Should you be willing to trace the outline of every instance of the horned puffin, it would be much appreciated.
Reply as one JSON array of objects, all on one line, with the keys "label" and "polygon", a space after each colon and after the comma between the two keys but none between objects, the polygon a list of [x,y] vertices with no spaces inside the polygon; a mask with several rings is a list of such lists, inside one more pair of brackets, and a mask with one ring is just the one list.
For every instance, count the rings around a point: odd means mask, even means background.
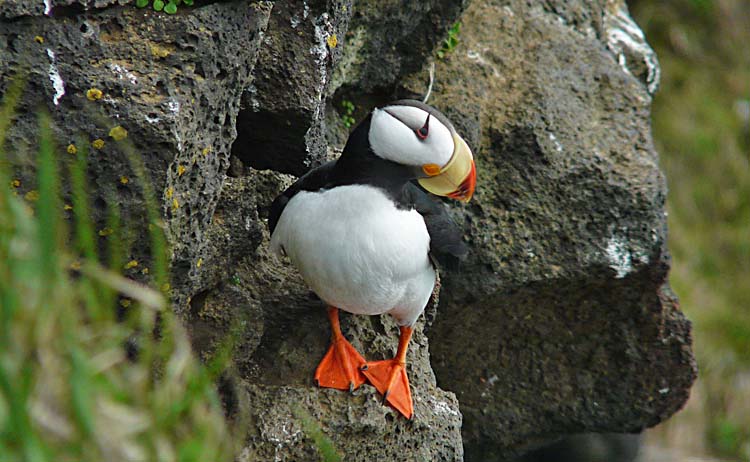
[{"label": "horned puffin", "polygon": [[[307,284],[326,304],[332,331],[331,346],[317,368],[314,378],[318,386],[351,391],[368,381],[384,396],[384,400],[408,419],[413,417],[413,405],[405,366],[407,349],[416,321],[432,297],[439,280],[434,260],[443,257],[461,259],[467,252],[460,230],[450,218],[444,207],[425,192],[469,202],[475,189],[476,171],[471,150],[444,115],[431,106],[415,100],[399,100],[372,111],[351,133],[340,157],[308,172],[274,200],[269,213],[270,247],[276,254],[288,256]],[[391,314],[401,328],[397,355],[392,359],[369,362],[343,337],[339,323],[339,309],[358,315]]]}]

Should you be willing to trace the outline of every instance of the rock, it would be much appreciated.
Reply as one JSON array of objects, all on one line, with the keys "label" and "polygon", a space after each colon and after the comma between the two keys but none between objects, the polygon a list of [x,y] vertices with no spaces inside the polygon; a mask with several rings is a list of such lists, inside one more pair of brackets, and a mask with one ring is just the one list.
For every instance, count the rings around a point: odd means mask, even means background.
[{"label": "rock", "polygon": [[635,462],[638,458],[642,439],[641,435],[611,433],[605,434],[590,434],[572,435],[560,441],[527,454],[517,462]]},{"label": "rock", "polygon": [[446,32],[457,19],[467,4],[468,0],[436,0],[405,2],[384,2],[377,0],[357,0],[354,5],[354,12],[344,48],[344,55],[334,73],[334,83],[331,89],[336,90],[343,86],[346,93],[355,98],[374,93],[391,93],[403,77],[421,69],[441,44]]},{"label": "rock", "polygon": [[103,8],[113,5],[123,5],[129,2],[126,0],[45,0],[41,2],[5,1],[0,4],[0,19],[11,20],[26,16],[53,16],[57,17],[74,14],[78,14],[84,11]]},{"label": "rock", "polygon": [[[58,128],[56,139],[62,144],[77,144],[80,149],[99,138],[102,147],[91,149],[89,173],[96,219],[103,227],[107,204],[116,202],[125,220],[131,223],[144,221],[145,215],[139,180],[126,153],[136,153],[145,167],[145,180],[162,202],[173,255],[172,267],[178,311],[192,292],[191,274],[204,256],[204,232],[212,216],[229,162],[229,148],[235,137],[235,119],[239,110],[241,89],[249,85],[262,31],[267,24],[269,8],[254,2],[236,1],[209,5],[167,18],[163,13],[131,7],[116,7],[53,18],[25,17],[2,23],[0,43],[6,44],[0,66],[0,81],[4,89],[14,74],[29,73],[18,117],[8,139],[22,158],[35,138],[37,107],[48,107]],[[19,157],[16,172],[24,185],[33,186],[33,165]],[[146,263],[148,247],[135,245],[128,257]],[[128,138],[118,144],[109,134],[114,125],[125,128]],[[131,272],[141,271],[143,264]]]},{"label": "rock", "polygon": [[[327,90],[330,96],[326,114],[327,141],[342,148],[345,143],[349,130],[342,121],[346,116],[359,121],[373,108],[397,99],[408,98],[422,99],[427,90],[429,79],[425,64],[432,61],[436,51],[441,48],[448,29],[457,21],[469,0],[433,0],[417,2],[388,2],[361,0],[354,3],[354,11],[341,55],[333,72],[332,81]],[[420,84],[414,88],[405,89],[401,84],[403,79],[419,70]],[[352,105],[350,110],[345,105]]]},{"label": "rock", "polygon": [[650,87],[648,72],[630,72],[605,38],[616,35],[606,17],[628,17],[623,1],[590,8],[582,2],[552,2],[531,6],[524,2],[476,1],[464,12],[460,46],[437,66],[433,104],[451,114],[459,129],[473,134],[478,125],[481,143],[475,144],[478,178],[476,199],[456,213],[473,251],[461,270],[445,274],[442,301],[430,338],[433,366],[440,386],[457,393],[464,418],[463,434],[467,460],[507,460],[558,435],[583,431],[636,432],[663,420],[683,406],[696,373],[691,348],[690,328],[669,288],[664,207],[666,185],[657,163],[649,128]]},{"label": "rock", "polygon": [[[394,410],[382,404],[382,398],[371,385],[364,385],[352,393],[315,387],[312,382],[314,370],[328,347],[330,335],[323,305],[304,289],[301,282],[288,277],[279,286],[279,291],[295,289],[295,294],[264,304],[266,321],[264,339],[252,358],[253,367],[250,374],[245,375],[245,388],[252,403],[249,435],[244,453],[250,456],[247,460],[314,460],[314,445],[310,439],[310,431],[303,426],[304,416],[309,415],[311,419],[332,442],[334,447],[346,460],[365,461],[376,459],[399,461],[424,460],[463,461],[463,450],[460,431],[461,417],[455,396],[438,388],[429,365],[427,342],[420,325],[410,346],[407,368],[411,383],[415,410],[414,420],[407,421]],[[371,359],[386,359],[394,356],[399,331],[390,318],[343,316],[342,323],[344,334],[363,355]]]},{"label": "rock", "polygon": [[234,351],[236,358],[233,363],[238,370],[244,370],[246,362],[260,344],[264,331],[264,320],[260,290],[258,285],[243,284],[239,274],[238,261],[242,256],[255,254],[256,250],[263,240],[264,233],[263,224],[258,215],[258,188],[267,187],[268,183],[277,186],[282,179],[270,172],[236,178],[226,178],[219,203],[209,226],[205,233],[206,238],[205,251],[206,256],[195,269],[191,278],[189,309],[185,317],[193,345],[202,356],[210,356],[234,332],[238,337],[235,341]]},{"label": "rock", "polygon": [[270,169],[299,176],[324,160],[326,152],[324,115],[327,89],[330,84],[332,70],[341,55],[342,46],[352,9],[352,0],[324,0],[314,1],[300,0],[289,2],[275,2],[268,29],[264,37],[254,81],[243,93],[242,107],[237,123],[238,135],[231,152],[246,165],[259,169]]}]

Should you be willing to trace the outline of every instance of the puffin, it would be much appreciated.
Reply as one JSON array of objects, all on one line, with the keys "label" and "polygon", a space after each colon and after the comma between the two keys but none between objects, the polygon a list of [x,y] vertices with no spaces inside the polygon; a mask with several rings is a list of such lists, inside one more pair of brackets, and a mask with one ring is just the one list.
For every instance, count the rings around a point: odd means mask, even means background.
[{"label": "puffin", "polygon": [[[458,262],[469,252],[460,230],[436,195],[468,203],[475,191],[476,171],[472,151],[445,115],[427,104],[414,100],[398,100],[373,110],[352,130],[340,157],[311,170],[300,178],[273,201],[269,211],[270,249],[278,255],[288,257],[312,291],[326,304],[332,334],[330,347],[316,369],[314,379],[317,386],[352,391],[368,381],[383,395],[383,400],[408,419],[413,418],[413,404],[406,368],[406,354],[415,324],[429,302],[436,299],[440,287],[437,262]],[[367,361],[342,334],[339,321],[339,309],[357,315],[379,315],[387,313],[395,318],[400,330],[397,354],[393,359]]]}]

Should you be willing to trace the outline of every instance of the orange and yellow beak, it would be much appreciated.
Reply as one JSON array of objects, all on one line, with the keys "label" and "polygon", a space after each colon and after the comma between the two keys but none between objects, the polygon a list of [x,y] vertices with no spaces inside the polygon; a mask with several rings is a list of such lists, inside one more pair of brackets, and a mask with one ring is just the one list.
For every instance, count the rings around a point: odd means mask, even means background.
[{"label": "orange and yellow beak", "polygon": [[433,164],[423,165],[423,171],[428,177],[417,179],[421,186],[428,191],[437,195],[447,197],[464,202],[468,202],[474,193],[476,182],[476,170],[471,150],[466,143],[459,135],[454,133],[454,151],[451,158],[446,165],[441,168]]}]

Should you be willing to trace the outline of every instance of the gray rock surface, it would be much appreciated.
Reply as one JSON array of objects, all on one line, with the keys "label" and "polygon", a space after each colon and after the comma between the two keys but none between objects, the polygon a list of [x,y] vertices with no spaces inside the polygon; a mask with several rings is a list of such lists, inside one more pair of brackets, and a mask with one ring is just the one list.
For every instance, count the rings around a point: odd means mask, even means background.
[{"label": "gray rock surface", "polygon": [[[462,18],[462,47],[437,66],[434,104],[463,115],[463,131],[481,134],[477,154],[478,186],[474,201],[455,215],[466,227],[473,254],[460,271],[446,274],[441,308],[430,336],[433,366],[440,386],[457,393],[464,418],[463,436],[468,460],[505,460],[553,436],[575,431],[639,431],[662,420],[682,407],[696,371],[690,347],[690,328],[669,289],[664,206],[666,187],[651,140],[648,115],[651,82],[630,71],[608,46],[605,16],[626,16],[624,3],[611,2],[599,9],[574,8],[570,2],[562,12],[545,4],[530,6],[523,2],[474,1]],[[588,12],[573,22],[571,11]]]},{"label": "gray rock surface", "polygon": [[[104,148],[92,151],[90,172],[95,217],[102,225],[108,203],[118,202],[125,219],[143,221],[142,195],[124,152],[107,134],[114,124],[126,128],[160,198],[173,253],[173,303],[189,327],[197,353],[208,357],[231,332],[239,332],[232,366],[219,383],[229,415],[244,443],[240,460],[317,460],[306,418],[319,428],[348,460],[463,460],[480,461],[505,460],[567,434],[589,431],[635,432],[666,419],[684,403],[696,371],[690,347],[690,328],[669,288],[664,209],[665,184],[650,137],[648,121],[651,95],[658,85],[658,64],[621,1],[495,0],[407,2],[326,1],[212,3],[171,16],[105,2],[69,1],[53,3],[52,17],[44,17],[44,6],[6,0],[0,7],[0,92],[5,92],[11,76],[25,69],[29,74],[23,105],[9,140],[20,195],[33,190],[34,112],[40,105],[49,109],[56,121],[61,160],[67,163],[63,145],[105,140]],[[441,305],[420,321],[408,357],[417,416],[409,423],[381,404],[375,390],[367,384],[352,394],[314,388],[312,374],[327,347],[330,333],[322,305],[289,264],[268,255],[266,217],[271,200],[303,171],[334,154],[347,138],[338,110],[343,99],[354,101],[359,118],[375,104],[425,91],[427,67],[447,30],[458,19],[462,24],[458,46],[438,62],[431,103],[446,113],[475,150],[479,189],[470,205],[449,204],[471,247],[470,258],[457,270],[444,272]],[[342,316],[343,332],[368,359],[393,356],[398,332],[389,317]],[[136,244],[130,257],[143,262],[128,274],[142,278],[148,247]],[[85,92],[100,88],[103,98],[89,102]]]},{"label": "gray rock surface", "polygon": [[[235,124],[241,90],[250,84],[262,30],[266,28],[270,7],[246,1],[211,4],[174,17],[131,6],[110,8],[77,14],[52,10],[53,17],[24,17],[1,23],[0,90],[6,87],[14,75],[26,75],[27,82],[17,121],[8,139],[21,158],[15,162],[23,193],[33,188],[33,164],[23,157],[34,150],[36,109],[47,106],[58,127],[57,140],[62,146],[61,160],[66,162],[74,157],[63,152],[68,143],[92,145],[97,138],[104,142],[100,149],[91,148],[89,173],[96,216],[102,227],[107,203],[116,202],[126,220],[140,222],[145,217],[141,192],[124,150],[108,134],[115,125],[123,127],[146,168],[150,185],[162,200],[166,226],[173,250],[173,276],[178,287],[197,277],[198,262],[204,258],[204,234],[213,214],[229,163],[229,149],[236,136]],[[143,263],[131,273],[141,272],[148,259],[146,245],[137,245],[129,257]],[[182,307],[190,289],[176,290],[177,309]],[[99,91],[100,99],[86,97],[91,89]]]},{"label": "gray rock surface", "polygon": [[342,47],[339,43],[346,35],[352,8],[351,0],[299,0],[274,3],[268,29],[264,37],[253,84],[243,91],[242,108],[237,121],[238,135],[231,152],[244,163],[257,169],[270,169],[299,176],[313,166],[319,165],[325,157],[327,149],[324,137],[325,129],[324,119],[327,89],[331,81],[331,73],[341,54]]},{"label": "gray rock surface", "polygon": [[336,90],[343,86],[347,93],[359,98],[369,93],[381,94],[388,93],[406,76],[421,69],[425,62],[441,44],[447,30],[458,18],[461,12],[468,5],[468,0],[432,0],[400,2],[396,1],[360,0],[355,2],[354,11],[341,62],[334,72],[334,83],[331,89]]},{"label": "gray rock surface", "polygon": [[516,462],[634,462],[638,460],[652,460],[644,459],[640,453],[641,443],[643,439],[642,435],[609,433],[599,434],[591,434],[571,435],[560,441],[535,451],[528,453]]}]

